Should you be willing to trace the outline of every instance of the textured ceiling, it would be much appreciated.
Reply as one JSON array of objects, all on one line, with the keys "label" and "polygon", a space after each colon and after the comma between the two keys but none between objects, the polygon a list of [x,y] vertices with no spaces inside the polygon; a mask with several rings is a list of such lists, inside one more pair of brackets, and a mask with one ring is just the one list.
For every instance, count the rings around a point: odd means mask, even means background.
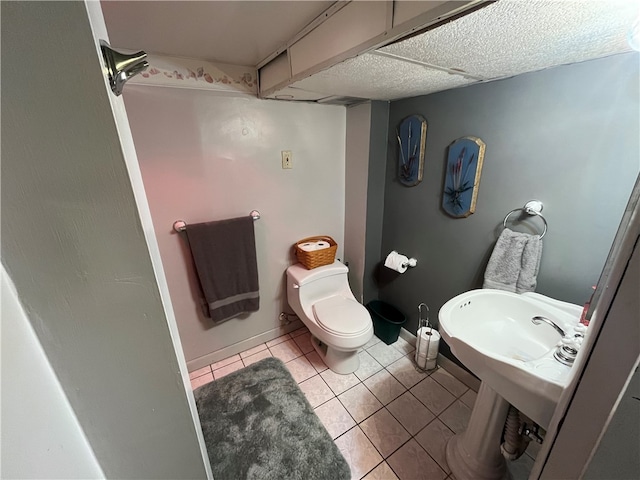
[{"label": "textured ceiling", "polygon": [[347,96],[377,100],[386,100],[421,95],[468,84],[474,81],[459,75],[455,75],[435,69],[426,69],[422,66],[411,63],[368,53],[339,64],[329,69],[309,77],[294,84],[295,88],[331,95]]},{"label": "textured ceiling", "polygon": [[625,37],[637,15],[640,3],[633,1],[548,1],[525,1],[501,0],[480,10],[424,34],[380,49],[386,52],[438,66],[458,69],[485,78],[504,77],[557,65],[579,62],[631,50]]},{"label": "textured ceiling", "polygon": [[[383,100],[392,100],[431,93],[483,81],[493,80],[560,65],[579,62],[630,51],[627,36],[640,12],[640,0],[499,0],[482,8],[420,35],[362,54],[288,86],[269,97],[312,101],[333,97],[350,97]],[[115,1],[102,0],[102,7],[112,46],[130,49],[142,49],[153,53],[194,58],[253,67],[284,45],[328,7],[333,1]]]},{"label": "textured ceiling", "polygon": [[391,100],[436,92],[480,81],[493,80],[560,65],[580,62],[630,51],[627,35],[639,14],[640,1],[634,0],[592,0],[572,1],[550,0],[500,0],[495,3],[425,33],[343,62],[313,76],[292,84],[297,88],[330,94],[382,100]]}]

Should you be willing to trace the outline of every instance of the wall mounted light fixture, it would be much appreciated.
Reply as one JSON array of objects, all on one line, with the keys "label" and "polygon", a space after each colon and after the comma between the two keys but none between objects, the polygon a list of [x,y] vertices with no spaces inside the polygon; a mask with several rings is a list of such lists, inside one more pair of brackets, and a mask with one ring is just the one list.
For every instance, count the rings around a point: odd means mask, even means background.
[{"label": "wall mounted light fixture", "polygon": [[101,39],[101,49],[109,79],[109,83],[113,92],[117,96],[121,95],[124,85],[130,78],[143,71],[150,65],[146,60],[147,52],[141,51],[131,54],[127,54],[121,53],[112,49],[107,42]]}]

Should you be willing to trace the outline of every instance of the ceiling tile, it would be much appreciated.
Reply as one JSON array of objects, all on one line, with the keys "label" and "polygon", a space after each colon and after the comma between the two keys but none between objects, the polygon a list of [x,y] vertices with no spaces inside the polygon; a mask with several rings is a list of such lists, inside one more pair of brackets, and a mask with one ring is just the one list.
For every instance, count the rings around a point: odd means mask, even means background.
[{"label": "ceiling tile", "polygon": [[486,78],[500,78],[559,65],[573,63],[629,51],[627,34],[638,15],[638,4],[636,0],[543,1],[501,0],[468,15],[418,36],[380,49],[385,52],[445,68],[460,69],[468,73]]},{"label": "ceiling tile", "polygon": [[328,94],[366,98],[376,100],[391,100],[437,92],[446,89],[469,84],[475,82],[461,76],[427,68],[419,65],[373,54],[365,54],[348,60],[310,77],[294,83],[292,86],[310,91]]}]

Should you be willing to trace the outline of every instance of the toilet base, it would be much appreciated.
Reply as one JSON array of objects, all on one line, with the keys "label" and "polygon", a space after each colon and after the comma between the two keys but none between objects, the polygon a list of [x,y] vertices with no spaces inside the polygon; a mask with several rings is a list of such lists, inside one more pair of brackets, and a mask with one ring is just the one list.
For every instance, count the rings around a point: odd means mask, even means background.
[{"label": "toilet base", "polygon": [[318,354],[325,363],[329,369],[339,374],[349,374],[354,372],[359,368],[360,362],[357,350],[348,352],[336,350],[323,343],[313,335],[311,337],[311,342]]}]

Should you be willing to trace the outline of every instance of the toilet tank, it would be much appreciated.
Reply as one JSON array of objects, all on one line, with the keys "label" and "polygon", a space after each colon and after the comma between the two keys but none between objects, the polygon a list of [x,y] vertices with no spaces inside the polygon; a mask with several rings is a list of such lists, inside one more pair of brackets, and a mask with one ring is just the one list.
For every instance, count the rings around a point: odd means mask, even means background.
[{"label": "toilet tank", "polygon": [[315,268],[310,270],[306,269],[303,265],[299,264],[291,266],[287,269],[287,285],[288,295],[291,301],[292,296],[297,296],[302,306],[306,305],[310,305],[322,299],[339,294],[347,297],[354,298],[348,284],[348,268],[339,261],[335,261],[333,264]]}]

